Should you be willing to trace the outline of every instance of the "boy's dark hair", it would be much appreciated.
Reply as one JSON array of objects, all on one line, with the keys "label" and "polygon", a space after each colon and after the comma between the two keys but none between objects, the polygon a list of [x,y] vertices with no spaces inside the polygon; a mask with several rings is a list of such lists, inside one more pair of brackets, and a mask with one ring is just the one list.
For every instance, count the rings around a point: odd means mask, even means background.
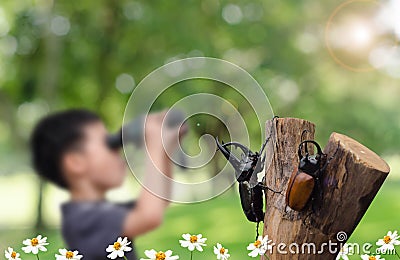
[{"label": "boy's dark hair", "polygon": [[83,109],[74,109],[52,114],[42,119],[36,126],[32,133],[30,143],[32,155],[32,160],[33,166],[37,173],[46,179],[63,188],[68,188],[68,186],[63,175],[61,167],[61,160],[63,155],[74,145],[82,139],[83,135],[83,128],[89,124],[101,120],[98,115],[90,111]]}]

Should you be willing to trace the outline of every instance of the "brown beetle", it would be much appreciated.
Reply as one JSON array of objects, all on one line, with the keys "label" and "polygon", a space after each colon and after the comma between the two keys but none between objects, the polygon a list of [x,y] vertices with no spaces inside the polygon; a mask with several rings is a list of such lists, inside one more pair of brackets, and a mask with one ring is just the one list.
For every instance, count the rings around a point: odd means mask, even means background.
[{"label": "brown beetle", "polygon": [[[303,210],[309,201],[316,189],[316,183],[319,184],[320,176],[322,171],[326,168],[327,162],[327,155],[323,153],[318,143],[312,140],[306,140],[301,142],[298,149],[299,163],[298,167],[293,172],[290,178],[286,194],[286,202],[288,206],[294,210],[299,211]],[[309,154],[307,146],[309,143],[313,144],[317,149],[317,153],[313,155]],[[305,144],[305,155],[302,154],[302,149]]]}]

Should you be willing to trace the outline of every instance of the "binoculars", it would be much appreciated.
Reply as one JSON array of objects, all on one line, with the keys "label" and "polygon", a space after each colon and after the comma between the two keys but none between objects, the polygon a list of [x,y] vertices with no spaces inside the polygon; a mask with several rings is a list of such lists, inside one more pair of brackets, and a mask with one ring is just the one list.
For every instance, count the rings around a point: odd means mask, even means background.
[{"label": "binoculars", "polygon": [[[106,141],[109,148],[113,149],[117,149],[122,148],[124,142],[133,144],[139,148],[143,145],[144,134],[143,132],[145,120],[145,115],[141,115],[132,121],[121,127],[121,129],[116,133],[108,135]],[[171,128],[176,127],[183,123],[185,119],[185,115],[182,111],[178,110],[170,110],[167,115],[165,119],[167,127]],[[185,156],[179,148],[179,161],[178,166],[185,168]]]}]

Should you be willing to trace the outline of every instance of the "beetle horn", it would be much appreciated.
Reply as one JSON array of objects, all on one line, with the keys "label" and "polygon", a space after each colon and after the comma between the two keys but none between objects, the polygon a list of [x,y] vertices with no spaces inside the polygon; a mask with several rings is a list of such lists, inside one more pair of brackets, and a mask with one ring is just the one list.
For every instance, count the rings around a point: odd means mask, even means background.
[{"label": "beetle horn", "polygon": [[223,147],[230,146],[234,146],[236,148],[240,148],[243,152],[244,153],[247,155],[250,153],[252,153],[249,148],[248,148],[242,144],[241,144],[237,142],[228,142],[230,143],[226,143],[224,144],[223,142]]},{"label": "beetle horn", "polygon": [[224,156],[231,164],[235,169],[236,171],[240,171],[240,161],[235,155],[231,153],[229,149],[226,149],[226,146],[230,143],[224,144],[220,144],[218,140],[218,137],[216,137],[215,140],[218,148]]},{"label": "beetle horn", "polygon": [[317,149],[317,154],[322,155],[322,151],[321,148],[318,143],[312,140],[304,140],[306,141],[302,141],[299,146],[298,153],[299,157],[302,157],[302,152],[301,150],[304,144],[307,146],[305,146],[306,152],[308,155],[307,145],[308,143],[312,143]]}]

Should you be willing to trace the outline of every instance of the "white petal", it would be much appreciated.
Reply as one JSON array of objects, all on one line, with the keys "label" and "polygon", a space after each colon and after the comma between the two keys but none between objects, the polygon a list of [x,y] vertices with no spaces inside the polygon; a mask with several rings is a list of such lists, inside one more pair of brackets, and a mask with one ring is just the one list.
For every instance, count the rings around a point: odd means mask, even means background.
[{"label": "white petal", "polygon": [[258,250],[254,250],[252,251],[248,254],[248,255],[252,257],[257,257],[258,255]]},{"label": "white petal", "polygon": [[34,254],[38,254],[39,251],[37,247],[32,247],[32,253]]},{"label": "white petal", "polygon": [[189,241],[191,236],[190,234],[186,233],[187,234],[183,234],[182,236],[185,240]]},{"label": "white petal", "polygon": [[115,251],[115,247],[114,249],[113,245],[109,245],[106,249],[106,252],[111,252]]},{"label": "white petal", "polygon": [[247,250],[252,250],[256,249],[256,245],[255,247],[254,243],[250,243],[247,247]]},{"label": "white petal", "polygon": [[149,250],[145,250],[145,252],[144,252],[146,256],[150,258],[154,258],[154,256],[155,256],[157,252],[153,249]]},{"label": "white petal", "polygon": [[37,248],[41,251],[46,252],[47,250],[48,249],[43,246],[39,245]]},{"label": "white petal", "polygon": [[116,251],[114,251],[110,253],[107,257],[112,259],[116,259],[117,257],[118,256]]},{"label": "white petal", "polygon": [[191,243],[189,243],[188,246],[187,246],[190,251],[193,251],[195,249],[195,245]]},{"label": "white petal", "polygon": [[29,239],[25,239],[24,241],[23,239],[23,244],[29,246],[31,245],[31,240]]},{"label": "white petal", "polygon": [[182,247],[188,247],[191,243],[185,240],[179,240],[180,243]]},{"label": "white petal", "polygon": [[122,258],[124,255],[124,251],[119,250],[117,251],[116,251],[118,255],[118,256]]},{"label": "white petal", "polygon": [[132,250],[132,248],[127,246],[122,250],[128,252]]},{"label": "white petal", "polygon": [[30,253],[31,251],[31,246],[25,246],[27,247],[22,247],[22,250],[26,253]]},{"label": "white petal", "polygon": [[196,249],[201,252],[203,251],[203,249],[200,245],[196,245]]}]

